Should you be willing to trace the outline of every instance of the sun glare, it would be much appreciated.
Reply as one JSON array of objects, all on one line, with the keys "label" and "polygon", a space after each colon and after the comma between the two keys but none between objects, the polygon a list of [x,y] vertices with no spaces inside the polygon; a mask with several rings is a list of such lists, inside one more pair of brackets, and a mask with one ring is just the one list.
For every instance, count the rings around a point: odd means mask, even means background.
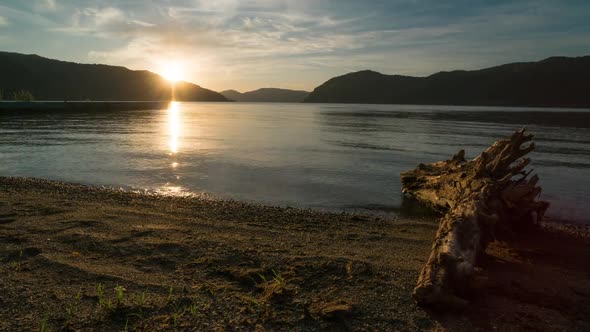
[{"label": "sun glare", "polygon": [[168,63],[163,67],[162,72],[162,76],[169,81],[173,83],[178,82],[176,81],[182,80],[182,69],[179,64],[175,63]]},{"label": "sun glare", "polygon": [[180,128],[179,103],[177,102],[171,102],[168,111],[169,140],[169,145],[170,153],[174,154],[178,153],[178,149],[179,145],[178,143],[180,132]]}]

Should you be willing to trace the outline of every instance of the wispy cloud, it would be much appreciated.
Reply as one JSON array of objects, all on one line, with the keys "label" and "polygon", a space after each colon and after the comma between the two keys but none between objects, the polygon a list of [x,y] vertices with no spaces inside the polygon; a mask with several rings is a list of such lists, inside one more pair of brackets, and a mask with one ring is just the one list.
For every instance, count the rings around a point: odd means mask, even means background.
[{"label": "wispy cloud", "polygon": [[8,24],[8,20],[2,16],[0,16],[0,26],[7,26]]},{"label": "wispy cloud", "polygon": [[30,0],[29,2],[33,4],[35,11],[40,12],[52,12],[56,11],[58,6],[56,0]]},{"label": "wispy cloud", "polygon": [[[108,0],[99,2],[84,0],[73,2],[38,0],[50,10],[43,18],[53,41],[67,43],[69,38],[75,38],[85,46],[78,51],[85,55],[79,61],[102,62],[156,70],[161,63],[172,59],[186,63],[188,78],[200,84],[217,89],[233,88],[246,89],[272,85],[310,89],[332,76],[350,71],[369,68],[385,72],[413,75],[426,75],[438,70],[481,67],[506,62],[538,59],[557,54],[576,55],[590,52],[590,28],[586,22],[590,9],[590,2],[579,0],[566,0],[558,2],[547,0],[500,1],[475,3],[462,0],[451,2],[428,0],[380,0],[364,1],[342,0],[228,0],[120,1]],[[23,3],[11,7],[15,11],[24,12],[36,9]],[[5,20],[14,21],[10,15]]]},{"label": "wispy cloud", "polygon": [[156,26],[154,24],[129,17],[126,13],[119,9],[114,7],[104,7],[100,8],[94,7],[87,7],[89,8],[76,9],[68,19],[68,24],[50,29],[54,31],[72,34],[90,34],[96,37],[105,38],[120,38],[130,34],[133,35],[138,35],[142,33],[141,28],[148,28]]}]

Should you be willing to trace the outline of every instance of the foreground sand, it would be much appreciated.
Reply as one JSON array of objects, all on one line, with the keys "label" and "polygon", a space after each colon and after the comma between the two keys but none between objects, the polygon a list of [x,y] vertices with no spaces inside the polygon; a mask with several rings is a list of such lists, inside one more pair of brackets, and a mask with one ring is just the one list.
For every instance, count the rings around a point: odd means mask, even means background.
[{"label": "foreground sand", "polygon": [[0,177],[0,331],[59,329],[108,331],[133,330],[417,330],[590,330],[590,242],[586,229],[558,226],[545,227],[514,244],[494,243],[472,290],[468,295],[473,305],[460,312],[437,313],[417,307],[411,299],[411,292],[419,270],[428,254],[437,224],[432,220],[397,220],[366,216],[322,213],[313,211],[191,198],[156,197],[42,180]]}]

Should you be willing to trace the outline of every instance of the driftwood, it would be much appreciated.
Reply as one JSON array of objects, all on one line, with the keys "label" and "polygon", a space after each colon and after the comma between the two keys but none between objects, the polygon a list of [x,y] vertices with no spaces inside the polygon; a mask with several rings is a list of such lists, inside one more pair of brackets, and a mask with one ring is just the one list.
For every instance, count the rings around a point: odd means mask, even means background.
[{"label": "driftwood", "polygon": [[440,222],[430,256],[420,273],[413,295],[418,304],[431,305],[459,305],[467,303],[456,295],[473,274],[477,258],[485,251],[487,245],[497,237],[522,231],[536,224],[543,216],[549,204],[538,200],[541,190],[537,185],[538,179],[537,174],[529,178],[530,172],[524,170],[531,160],[523,157],[534,149],[534,143],[521,146],[534,138],[523,129],[516,132],[508,139],[499,140],[474,159],[466,161],[464,150],[460,151],[450,160],[427,164],[421,164],[415,169],[401,174],[402,192],[435,209],[446,213]]}]

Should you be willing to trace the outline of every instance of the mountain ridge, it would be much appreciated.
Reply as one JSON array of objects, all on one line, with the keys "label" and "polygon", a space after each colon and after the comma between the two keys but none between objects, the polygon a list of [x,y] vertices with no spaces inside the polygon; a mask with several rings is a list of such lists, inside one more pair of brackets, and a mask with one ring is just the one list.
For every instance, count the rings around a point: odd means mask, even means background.
[{"label": "mountain ridge", "polygon": [[555,56],[534,62],[516,62],[475,70],[463,70],[443,71],[422,77],[383,74],[370,70],[364,70],[333,77],[314,89],[304,102],[331,103],[370,103],[393,104],[420,104],[447,105],[512,106],[571,107],[590,107],[590,96],[583,87],[590,85],[590,56],[573,57]]},{"label": "mountain ridge", "polygon": [[302,102],[308,96],[309,92],[300,90],[295,90],[280,88],[262,88],[242,93],[235,90],[227,90],[220,92],[223,95],[228,99],[240,102]]},{"label": "mountain ridge", "polygon": [[[49,101],[64,100],[76,101],[81,100],[112,101],[155,101],[170,100],[172,96],[170,83],[159,75],[147,70],[132,70],[122,66],[114,66],[102,64],[86,64],[52,59],[33,54],[26,54],[0,51],[0,88],[6,96],[20,90],[30,91],[36,99]],[[228,101],[223,95],[190,82],[180,81],[175,84],[175,98],[180,101]]]}]

